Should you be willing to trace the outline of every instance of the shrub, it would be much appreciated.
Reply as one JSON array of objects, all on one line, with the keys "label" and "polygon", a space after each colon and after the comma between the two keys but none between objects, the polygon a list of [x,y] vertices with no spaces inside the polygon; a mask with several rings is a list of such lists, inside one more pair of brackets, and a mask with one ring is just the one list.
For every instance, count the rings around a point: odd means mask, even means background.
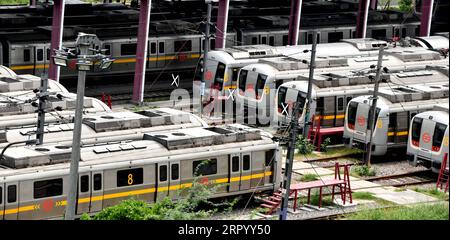
[{"label": "shrub", "polygon": [[399,9],[402,11],[406,12],[410,12],[413,8],[413,1],[411,0],[400,0],[398,4],[399,4]]},{"label": "shrub", "polygon": [[309,140],[305,138],[301,135],[297,138],[296,147],[300,154],[310,154],[315,150],[315,146],[312,144],[311,144]]},{"label": "shrub", "polygon": [[328,147],[330,144],[331,143],[331,139],[330,138],[326,138],[320,146],[320,150],[323,152],[327,152],[328,151]]},{"label": "shrub", "polygon": [[357,213],[349,216],[349,220],[447,220],[448,222],[449,216],[449,206],[447,202],[442,204],[420,205],[411,207],[403,206],[392,208],[386,209],[382,209],[364,210]]},{"label": "shrub", "polygon": [[351,172],[357,175],[358,176],[375,176],[376,174],[376,170],[365,165],[358,165],[360,166],[356,166],[352,167]]}]

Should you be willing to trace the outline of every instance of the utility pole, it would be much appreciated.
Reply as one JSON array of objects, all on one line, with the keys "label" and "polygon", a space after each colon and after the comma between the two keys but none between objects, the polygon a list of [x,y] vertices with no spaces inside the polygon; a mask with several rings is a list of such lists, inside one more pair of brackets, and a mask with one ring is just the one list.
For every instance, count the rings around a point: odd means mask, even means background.
[{"label": "utility pole", "polygon": [[44,75],[41,80],[40,94],[39,92],[38,95],[39,102],[38,109],[38,121],[36,135],[36,141],[37,139],[36,145],[42,145],[43,143],[44,132],[45,116],[46,101],[48,100],[48,79],[46,75]]},{"label": "utility pole", "polygon": [[298,103],[294,103],[293,109],[291,117],[291,128],[288,146],[287,159],[286,159],[283,184],[282,188],[284,192],[283,193],[280,212],[280,220],[286,220],[287,218],[288,200],[289,202],[290,189],[292,173],[292,167],[294,158],[295,146],[297,138],[298,124],[298,119],[299,111],[301,107]]},{"label": "utility pole", "polygon": [[315,61],[316,56],[317,40],[317,36],[318,32],[314,30],[313,35],[313,42],[311,52],[310,66],[309,73],[308,83],[307,100],[305,111],[305,115],[303,131],[303,135],[306,139],[309,130],[309,126],[310,122],[309,123],[310,108],[312,100],[312,82],[314,77]]},{"label": "utility pole", "polygon": [[200,90],[200,117],[204,116],[203,115],[203,98],[205,90],[205,78],[207,62],[207,57],[210,46],[210,28],[211,24],[212,4],[213,0],[205,0],[205,1],[207,5],[207,19],[205,31],[205,41],[204,48],[203,67]]},{"label": "utility pole", "polygon": [[379,85],[381,74],[383,55],[384,50],[384,46],[380,45],[378,60],[376,69],[376,73],[374,91],[372,98],[372,103],[371,107],[369,111],[369,119],[367,129],[369,132],[369,134],[366,133],[366,136],[369,135],[369,141],[367,145],[366,143],[366,157],[365,162],[368,167],[370,167],[371,163],[370,164],[371,159],[372,143],[373,133],[375,126],[375,121],[376,113],[375,115],[376,110],[378,97]]}]

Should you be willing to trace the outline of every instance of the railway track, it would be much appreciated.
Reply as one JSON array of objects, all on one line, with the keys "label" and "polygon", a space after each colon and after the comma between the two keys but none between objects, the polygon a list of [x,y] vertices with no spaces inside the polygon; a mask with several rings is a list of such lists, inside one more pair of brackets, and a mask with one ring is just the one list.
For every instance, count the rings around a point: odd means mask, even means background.
[{"label": "railway track", "polygon": [[380,184],[380,185],[398,187],[414,185],[419,185],[429,183],[433,183],[437,180],[433,176],[432,172],[429,170],[421,170],[417,171],[409,172],[406,173],[383,176],[372,177],[364,179],[364,180]]}]

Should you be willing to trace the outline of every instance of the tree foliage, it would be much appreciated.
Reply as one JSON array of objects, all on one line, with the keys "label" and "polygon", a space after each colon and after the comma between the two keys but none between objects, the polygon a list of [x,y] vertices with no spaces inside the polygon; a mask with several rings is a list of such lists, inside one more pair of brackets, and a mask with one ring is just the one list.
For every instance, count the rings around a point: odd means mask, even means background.
[{"label": "tree foliage", "polygon": [[310,142],[307,138],[305,138],[301,135],[300,135],[297,140],[296,144],[296,148],[297,148],[300,154],[310,154],[315,150],[315,146],[312,144]]},{"label": "tree foliage", "polygon": [[402,11],[406,12],[410,12],[413,8],[413,1],[411,0],[400,0],[398,4],[399,4],[399,9]]}]

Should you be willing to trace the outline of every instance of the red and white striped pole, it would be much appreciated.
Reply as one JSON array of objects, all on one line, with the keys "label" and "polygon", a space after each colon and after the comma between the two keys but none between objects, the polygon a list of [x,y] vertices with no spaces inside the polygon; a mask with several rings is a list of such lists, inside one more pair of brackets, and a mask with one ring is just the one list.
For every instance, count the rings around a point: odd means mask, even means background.
[{"label": "red and white striped pole", "polygon": [[139,20],[138,33],[136,55],[136,59],[134,80],[132,101],[140,104],[143,103],[144,91],[145,81],[146,63],[148,43],[148,37],[150,20],[151,0],[140,0],[140,9]]}]

